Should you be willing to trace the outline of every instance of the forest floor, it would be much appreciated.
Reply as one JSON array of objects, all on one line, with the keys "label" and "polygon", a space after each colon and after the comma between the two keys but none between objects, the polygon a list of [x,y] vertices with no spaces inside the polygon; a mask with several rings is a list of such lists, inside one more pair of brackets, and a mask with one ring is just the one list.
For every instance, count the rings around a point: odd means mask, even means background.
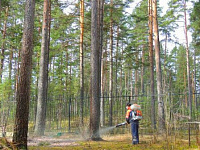
[{"label": "forest floor", "polygon": [[102,136],[103,141],[92,141],[85,139],[86,136],[84,137],[80,135],[68,134],[64,134],[59,136],[53,137],[41,137],[39,138],[35,137],[29,138],[28,144],[29,150],[128,150],[132,149],[137,150],[200,150],[200,144],[196,143],[196,139],[194,136],[191,140],[191,145],[189,146],[187,137],[179,137],[171,136],[167,137],[164,135],[159,135],[155,136],[149,135],[140,135],[140,144],[136,145],[132,145],[131,142],[131,135],[130,133],[128,134],[111,135],[113,134]]},{"label": "forest floor", "polygon": [[50,136],[34,137],[29,137],[28,140],[28,146],[40,146],[57,147],[70,146],[74,146],[79,145],[78,142],[83,141],[84,141],[84,139],[79,137],[79,136],[72,134],[63,134],[65,135],[56,136],[58,135]]},{"label": "forest floor", "polygon": [[[103,141],[92,141],[88,140],[88,136],[86,134],[70,133],[54,133],[41,137],[39,137],[29,136],[28,141],[28,149],[31,150],[133,150],[131,149],[138,150],[200,150],[200,143],[198,143],[196,138],[195,136],[191,137],[191,144],[189,147],[188,140],[188,136],[175,135],[166,137],[166,135],[155,135],[157,136],[140,134],[140,144],[134,145],[131,144],[131,133],[119,134],[109,134],[102,136]],[[9,137],[7,140],[10,141]],[[0,140],[0,144],[1,146],[1,142]]]}]

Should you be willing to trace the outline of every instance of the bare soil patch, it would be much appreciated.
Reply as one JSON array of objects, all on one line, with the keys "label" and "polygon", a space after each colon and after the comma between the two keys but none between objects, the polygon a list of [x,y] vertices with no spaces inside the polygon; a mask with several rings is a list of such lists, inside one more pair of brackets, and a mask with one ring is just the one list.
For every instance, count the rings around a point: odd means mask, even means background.
[{"label": "bare soil patch", "polygon": [[64,139],[59,138],[47,137],[44,136],[44,137],[37,138],[35,137],[31,139],[28,140],[28,146],[52,146],[58,147],[59,146],[70,146],[68,145],[72,146],[79,145],[75,142],[77,142],[77,140],[69,139],[62,138]]},{"label": "bare soil patch", "polygon": [[32,136],[34,137],[29,137],[28,140],[28,146],[43,146],[56,147],[73,146],[79,145],[78,142],[79,141],[84,140],[82,137],[81,139],[79,135],[64,134],[66,135],[58,136],[48,136],[36,137]]}]

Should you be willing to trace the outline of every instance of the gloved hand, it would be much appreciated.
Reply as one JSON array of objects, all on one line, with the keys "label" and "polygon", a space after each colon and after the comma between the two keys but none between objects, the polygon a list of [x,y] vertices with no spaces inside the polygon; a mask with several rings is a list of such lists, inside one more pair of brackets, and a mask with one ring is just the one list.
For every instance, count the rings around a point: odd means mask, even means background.
[{"label": "gloved hand", "polygon": [[126,119],[127,124],[131,124],[130,123],[129,119]]}]

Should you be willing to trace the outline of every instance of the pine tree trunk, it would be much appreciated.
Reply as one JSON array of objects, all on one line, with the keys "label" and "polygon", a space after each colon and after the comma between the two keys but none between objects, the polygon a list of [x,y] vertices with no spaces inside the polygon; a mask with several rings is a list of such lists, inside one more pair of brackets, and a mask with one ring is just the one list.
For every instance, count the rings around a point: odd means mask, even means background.
[{"label": "pine tree trunk", "polygon": [[116,66],[115,77],[115,96],[117,96],[118,92],[118,79],[117,81],[118,77],[118,74],[117,76],[118,71],[118,67],[119,67],[118,63],[119,55],[119,37],[120,39],[119,35],[120,37],[119,32],[119,24],[117,27],[117,40],[116,47],[117,45],[116,50],[116,54],[115,58],[116,56],[115,61]]},{"label": "pine tree trunk", "polygon": [[80,97],[81,101],[80,106],[80,122],[82,126],[83,124],[83,108],[84,92],[84,57],[83,46],[83,42],[84,26],[84,0],[80,0]]},{"label": "pine tree trunk", "polygon": [[[128,100],[132,100],[133,97],[136,92],[137,88],[136,90],[136,84],[134,88],[133,87],[133,83],[132,80],[133,82],[133,77],[137,78],[136,77],[136,70],[135,72],[135,76],[134,73],[133,69],[130,69],[130,99]],[[133,100],[136,100],[136,97],[134,97],[135,99]]]},{"label": "pine tree trunk", "polygon": [[20,72],[19,87],[17,93],[17,99],[16,112],[14,129],[13,136],[13,143],[16,144],[19,149],[27,149],[27,144],[28,124],[29,111],[30,91],[31,78],[32,62],[33,44],[33,40],[34,20],[35,4],[35,0],[27,0],[26,3],[25,11],[25,15],[23,35],[22,43],[21,58]]},{"label": "pine tree trunk", "polygon": [[69,57],[68,59],[69,55],[68,57],[68,41],[65,46],[65,57],[66,55],[65,60],[66,61],[65,68],[65,91],[69,90],[68,89],[68,77],[69,79],[68,70],[68,64],[69,66],[68,61]]},{"label": "pine tree trunk", "polygon": [[[123,87],[122,81],[123,77],[123,68],[121,64],[120,71],[120,87],[119,85],[120,89],[120,95],[122,95]],[[123,58],[124,49],[123,48],[124,44],[123,46],[123,39],[121,44],[122,46],[121,58],[122,57]],[[122,64],[122,61],[118,62]]]},{"label": "pine tree trunk", "polygon": [[188,42],[187,29],[187,25],[186,10],[186,1],[184,1],[184,17],[185,21],[184,19],[185,25],[185,31],[186,47],[186,51],[187,67],[187,76],[188,90],[188,94],[189,110],[189,117],[191,121],[192,117],[192,94],[191,85],[190,70],[189,54]]},{"label": "pine tree trunk", "polygon": [[99,129],[100,117],[100,109],[99,90],[99,49],[98,32],[99,34],[98,27],[98,10],[97,6],[98,6],[97,0],[92,0],[91,3],[92,3],[91,8],[91,85],[90,90],[91,88],[90,105],[90,136],[92,140],[96,140],[100,139]]},{"label": "pine tree trunk", "polygon": [[144,94],[144,73],[145,69],[144,65],[145,61],[145,47],[143,44],[142,53],[142,61],[141,74],[141,92],[143,96]]},{"label": "pine tree trunk", "polygon": [[110,63],[109,74],[110,72],[109,77],[109,125],[112,126],[112,112],[113,100],[112,95],[113,97],[113,56],[112,58],[113,52],[113,20],[112,15],[113,9],[112,11],[113,4],[113,0],[111,0],[110,3]]},{"label": "pine tree trunk", "polygon": [[166,60],[167,46],[167,42],[168,38],[167,33],[165,37],[165,42],[164,55],[164,64],[163,69],[164,67],[163,73],[164,71],[163,76],[163,93],[165,94],[167,92],[166,89],[166,73],[167,75],[166,69],[166,65],[167,61]]},{"label": "pine tree trunk", "polygon": [[[135,72],[135,90],[134,88],[135,101],[137,104],[138,100],[138,84],[137,86],[138,82],[138,70],[136,67]],[[137,51],[135,56],[136,58],[136,65],[138,65],[138,54]],[[130,82],[131,86],[132,84],[132,79]],[[132,74],[131,75],[132,77]]]},{"label": "pine tree trunk", "polygon": [[162,83],[161,66],[160,57],[160,51],[159,34],[158,28],[157,13],[157,0],[153,0],[153,22],[154,32],[155,52],[156,71],[157,85],[158,102],[158,111],[159,131],[164,131],[165,127],[165,123],[164,106],[163,98]]},{"label": "pine tree trunk", "polygon": [[102,59],[101,64],[101,92],[100,107],[100,124],[102,128],[104,125],[104,116],[105,118],[104,113],[104,92],[103,94],[104,88],[104,67],[103,54],[105,53],[102,53],[101,61]]},{"label": "pine tree trunk", "polygon": [[[107,49],[105,49],[106,50],[102,53],[102,57],[101,61],[102,59],[101,67],[101,71],[102,69],[101,74],[101,98],[102,96],[101,101],[101,107],[100,105],[101,113],[101,126],[104,126],[105,122],[105,113],[104,109],[105,105],[104,98],[105,94],[104,92],[108,90],[106,85],[107,85],[107,69],[108,71],[107,67],[106,63],[107,65]],[[105,44],[106,46],[104,47],[107,47],[107,39]]]},{"label": "pine tree trunk", "polygon": [[49,26],[49,18],[48,20],[49,14],[49,5],[50,1],[48,0],[44,0],[43,17],[42,36],[41,52],[40,63],[39,77],[38,86],[38,94],[37,107],[37,111],[35,129],[35,135],[44,135],[45,126],[47,101],[47,97],[48,71],[48,67],[49,45],[48,47],[49,42],[48,41],[49,29],[48,24]]},{"label": "pine tree trunk", "polygon": [[198,105],[196,93],[196,83],[197,85],[196,76],[196,48],[193,50],[195,51],[194,54],[194,98],[196,111],[198,109]]},{"label": "pine tree trunk", "polygon": [[99,25],[100,35],[99,33],[100,39],[100,63],[99,65],[101,69],[100,72],[100,85],[101,83],[100,88],[100,98],[101,96],[100,103],[100,125],[103,126],[104,126],[104,100],[103,96],[104,86],[104,62],[103,64],[104,60],[103,62],[104,57],[102,56],[104,56],[103,53],[103,22],[104,6],[104,0],[99,0]]},{"label": "pine tree trunk", "polygon": [[150,82],[151,98],[151,124],[153,129],[156,129],[156,125],[155,110],[155,99],[154,82],[154,63],[153,58],[154,60],[153,53],[153,21],[152,4],[152,0],[149,0],[149,9],[148,7],[149,15],[149,24],[148,22],[149,30],[149,54],[150,70]]}]

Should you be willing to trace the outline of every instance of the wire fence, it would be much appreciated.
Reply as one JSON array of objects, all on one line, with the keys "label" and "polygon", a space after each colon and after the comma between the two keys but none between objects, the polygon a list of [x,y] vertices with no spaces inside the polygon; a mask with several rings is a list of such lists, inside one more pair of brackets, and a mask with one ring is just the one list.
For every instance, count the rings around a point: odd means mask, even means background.
[{"label": "wire fence", "polygon": [[[45,132],[78,132],[80,129],[80,115],[81,101],[80,97],[76,96],[67,96],[63,95],[61,96],[49,96],[47,102],[46,123],[46,127]],[[112,125],[116,125],[119,123],[125,122],[126,104],[127,102],[134,103],[136,102],[141,105],[142,110],[143,114],[143,118],[140,122],[140,129],[143,134],[150,134],[154,131],[151,127],[151,96],[144,95],[138,96],[123,95],[119,95],[111,97],[105,94],[99,99],[104,101],[103,110],[104,116],[103,120],[104,124],[104,128],[110,126],[110,122],[109,118],[110,112],[109,100],[113,99],[112,100]],[[184,122],[188,122],[189,108],[188,104],[187,95],[183,94],[169,94],[162,97],[165,105],[165,111],[166,125],[170,132],[173,131],[180,131],[184,130],[187,134],[187,124]],[[15,114],[16,102],[11,100],[5,102],[1,101],[1,111],[0,109],[1,117],[1,125],[2,131],[11,132],[13,131],[14,122],[15,118]],[[29,119],[29,132],[34,132],[36,114],[37,106],[37,99],[34,97],[32,97],[30,102]],[[192,116],[192,120],[196,121],[200,121],[200,94],[196,93],[193,98],[192,104],[193,104]],[[90,97],[86,96],[83,100],[83,111],[84,125],[89,127],[90,109]],[[115,132],[126,132],[125,126],[121,128],[117,129],[116,128]],[[195,131],[197,127],[194,124],[192,128]],[[157,102],[155,102],[156,113],[157,115]]]}]

